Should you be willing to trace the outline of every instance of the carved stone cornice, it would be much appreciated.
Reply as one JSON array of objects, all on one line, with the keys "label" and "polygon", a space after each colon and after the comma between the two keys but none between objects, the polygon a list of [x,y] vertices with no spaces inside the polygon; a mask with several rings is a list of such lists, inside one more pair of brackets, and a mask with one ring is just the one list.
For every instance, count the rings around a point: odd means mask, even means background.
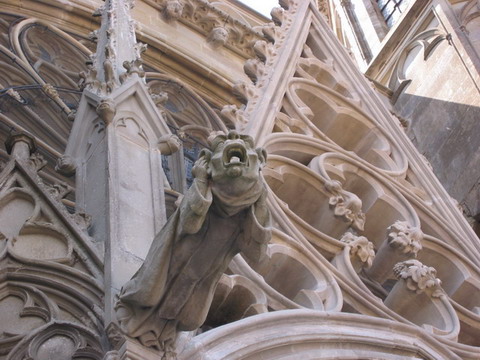
[{"label": "carved stone cornice", "polygon": [[[234,52],[244,57],[252,57],[254,54],[251,44],[257,40],[263,39],[263,35],[244,22],[238,20],[204,0],[145,0],[144,2],[161,11],[168,22],[177,21],[209,38],[214,47],[221,46],[223,41],[225,46]],[[223,31],[214,30],[222,27]],[[174,8],[179,10],[173,13]],[[215,39],[220,41],[213,41]]]}]

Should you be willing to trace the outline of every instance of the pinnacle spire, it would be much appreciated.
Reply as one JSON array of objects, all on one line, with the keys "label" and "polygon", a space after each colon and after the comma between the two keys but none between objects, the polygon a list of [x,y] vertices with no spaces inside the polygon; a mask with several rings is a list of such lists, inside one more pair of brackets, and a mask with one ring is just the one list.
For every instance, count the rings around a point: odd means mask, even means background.
[{"label": "pinnacle spire", "polygon": [[108,94],[118,87],[130,76],[135,74],[142,78],[144,74],[142,67],[141,53],[146,50],[146,45],[136,42],[135,29],[136,23],[131,16],[130,12],[134,5],[135,0],[106,0],[102,6],[95,11],[93,15],[102,17],[100,29],[96,31],[97,43],[97,48],[96,53],[92,55],[91,61],[88,65],[89,69],[88,73],[81,74],[83,81],[83,86],[100,93]]}]

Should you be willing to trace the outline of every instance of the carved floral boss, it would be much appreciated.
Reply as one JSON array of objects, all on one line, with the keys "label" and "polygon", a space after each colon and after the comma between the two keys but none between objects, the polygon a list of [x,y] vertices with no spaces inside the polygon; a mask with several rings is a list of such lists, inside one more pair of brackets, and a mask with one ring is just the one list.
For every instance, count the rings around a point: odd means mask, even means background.
[{"label": "carved floral boss", "polygon": [[194,182],[177,210],[155,238],[144,263],[138,272],[122,288],[116,310],[121,329],[128,335],[138,339],[142,344],[159,348],[170,352],[178,331],[190,331],[198,329],[205,320],[212,301],[216,285],[233,257],[240,252],[251,261],[259,261],[264,255],[271,236],[270,214],[266,204],[266,188],[260,172],[266,160],[266,151],[260,148],[255,149],[252,137],[231,132],[227,135],[217,135],[212,142],[212,151],[203,149],[193,168]]}]

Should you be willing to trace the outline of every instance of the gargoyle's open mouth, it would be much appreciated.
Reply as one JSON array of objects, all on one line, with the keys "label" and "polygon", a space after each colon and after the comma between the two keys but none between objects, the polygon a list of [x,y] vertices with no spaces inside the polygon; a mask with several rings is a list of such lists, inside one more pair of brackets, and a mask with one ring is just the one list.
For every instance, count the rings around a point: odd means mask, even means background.
[{"label": "gargoyle's open mouth", "polygon": [[246,151],[245,147],[239,144],[230,144],[225,147],[223,154],[223,161],[226,166],[239,165],[245,165],[247,160]]}]

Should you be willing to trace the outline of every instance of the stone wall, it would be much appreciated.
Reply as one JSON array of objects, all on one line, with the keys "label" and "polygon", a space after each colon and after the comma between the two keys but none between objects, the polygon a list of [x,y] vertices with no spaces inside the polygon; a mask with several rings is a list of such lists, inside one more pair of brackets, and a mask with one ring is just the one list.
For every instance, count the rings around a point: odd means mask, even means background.
[{"label": "stone wall", "polygon": [[[390,100],[393,111],[401,118],[407,128],[407,135],[431,165],[435,174],[450,194],[461,206],[468,217],[478,217],[480,212],[479,197],[480,161],[480,141],[477,135],[480,130],[478,115],[480,111],[480,82],[479,78],[480,60],[473,46],[475,34],[466,30],[468,23],[461,18],[470,2],[464,1],[453,6],[447,1],[432,1],[421,6],[413,6],[407,15],[384,43],[383,47],[365,74],[391,89]],[[414,23],[408,23],[412,19],[417,19]]]}]

